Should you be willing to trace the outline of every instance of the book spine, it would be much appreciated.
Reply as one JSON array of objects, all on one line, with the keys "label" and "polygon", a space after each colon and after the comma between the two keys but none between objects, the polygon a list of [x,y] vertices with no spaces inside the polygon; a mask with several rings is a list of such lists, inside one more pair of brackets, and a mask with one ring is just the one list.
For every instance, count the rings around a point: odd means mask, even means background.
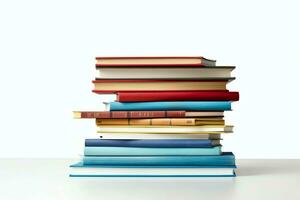
[{"label": "book spine", "polygon": [[237,92],[219,91],[203,91],[199,92],[197,91],[193,92],[185,91],[178,91],[176,92],[118,92],[117,95],[117,100],[120,102],[139,102],[160,101],[237,101],[239,98],[239,93]]},{"label": "book spine", "polygon": [[193,155],[198,156],[203,155],[201,156],[210,155],[220,155],[221,153],[221,148],[222,147],[218,146],[217,147],[201,148],[150,148],[142,147],[144,148],[138,147],[85,147],[84,150],[84,155],[87,156],[174,156],[178,155],[176,156],[182,155],[180,156]]},{"label": "book spine", "polygon": [[160,118],[169,117],[176,118],[185,117],[185,111],[115,111],[111,112],[107,111],[95,112],[83,111],[85,112],[74,112],[74,118],[89,118],[108,119],[115,119],[134,118]]},{"label": "book spine", "polygon": [[151,111],[166,110],[170,111],[173,110],[173,111],[177,110],[196,111],[212,111],[231,110],[231,102],[229,101],[173,101],[169,102],[127,102],[123,103],[119,102],[110,102],[110,110],[113,111],[137,111],[142,110]]},{"label": "book spine", "polygon": [[201,139],[203,140],[191,139],[169,140],[166,139],[164,140],[155,139],[151,140],[152,139],[144,140],[115,140],[93,139],[86,139],[85,142],[85,147],[106,147],[104,146],[111,147],[142,147],[159,148],[157,147],[164,148],[198,148],[211,147],[216,146],[213,144],[213,140],[209,140]]},{"label": "book spine", "polygon": [[192,125],[196,125],[196,120],[192,118],[181,118],[177,119],[167,118],[160,118],[158,119],[96,119],[96,124],[97,126],[104,125],[144,125],[163,126],[179,126]]},{"label": "book spine", "polygon": [[194,166],[231,166],[235,165],[235,159],[233,155],[225,155],[227,156],[219,155],[213,155],[209,156],[83,156],[83,163],[86,165],[99,165],[97,164],[106,165],[125,165],[138,166],[142,165],[153,166],[153,165],[158,166],[187,166],[185,165]]}]

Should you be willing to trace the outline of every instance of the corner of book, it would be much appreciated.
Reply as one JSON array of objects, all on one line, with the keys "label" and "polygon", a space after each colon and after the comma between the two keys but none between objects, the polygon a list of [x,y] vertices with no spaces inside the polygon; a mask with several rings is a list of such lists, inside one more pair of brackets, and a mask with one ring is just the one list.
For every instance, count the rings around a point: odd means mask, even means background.
[{"label": "corner of book", "polygon": [[77,111],[73,111],[73,118],[76,119],[80,119],[81,117],[81,112]]}]

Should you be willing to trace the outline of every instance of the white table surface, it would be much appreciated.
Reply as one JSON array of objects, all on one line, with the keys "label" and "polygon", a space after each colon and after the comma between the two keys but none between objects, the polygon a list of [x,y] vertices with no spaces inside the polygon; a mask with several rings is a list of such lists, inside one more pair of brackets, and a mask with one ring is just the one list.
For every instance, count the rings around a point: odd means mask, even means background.
[{"label": "white table surface", "polygon": [[222,200],[257,200],[300,199],[300,160],[252,160],[250,159],[237,161],[238,167],[236,178],[72,178],[68,177],[68,165],[77,161],[73,159],[0,159],[0,200],[12,200],[16,199],[25,200],[42,200],[46,199],[57,200],[70,199],[74,200],[81,199],[91,200],[96,199],[107,199],[112,200],[116,199],[129,200],[154,200],[158,199],[187,200],[215,199]]}]

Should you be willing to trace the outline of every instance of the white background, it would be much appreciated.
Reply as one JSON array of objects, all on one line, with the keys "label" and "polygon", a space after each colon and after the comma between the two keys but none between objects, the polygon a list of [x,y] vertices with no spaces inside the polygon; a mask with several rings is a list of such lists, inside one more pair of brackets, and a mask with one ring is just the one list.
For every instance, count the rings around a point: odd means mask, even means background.
[{"label": "white background", "polygon": [[235,125],[235,133],[224,138],[224,150],[233,151],[238,158],[300,158],[299,103],[300,34],[299,21],[300,15],[298,2],[289,0],[281,1],[177,1],[173,0],[167,1],[156,0],[146,1],[63,1],[59,0],[45,1],[10,1],[0,1],[0,65],[1,69],[0,88],[1,101],[0,106],[0,157],[76,157],[82,150],[83,139],[95,134],[94,120],[72,120],[72,111],[77,109],[94,108],[101,108],[101,98],[91,92],[93,86],[91,82],[95,75],[94,56],[156,56],[171,55],[202,56],[217,59],[219,65],[237,65],[234,74],[238,79],[230,84],[230,89],[240,91],[241,100],[233,105],[234,111],[227,114],[228,123]]}]

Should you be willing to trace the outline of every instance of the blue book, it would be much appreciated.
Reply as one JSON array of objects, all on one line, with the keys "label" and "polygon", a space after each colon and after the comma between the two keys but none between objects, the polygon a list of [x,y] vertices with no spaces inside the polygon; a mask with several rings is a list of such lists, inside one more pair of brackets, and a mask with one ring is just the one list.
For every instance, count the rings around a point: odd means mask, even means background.
[{"label": "blue book", "polygon": [[109,103],[110,111],[124,111],[122,110],[130,111],[139,111],[141,110],[146,111],[150,110],[154,111],[159,110],[176,110],[197,111],[214,111],[227,110],[231,110],[231,102],[227,101],[174,101],[170,102],[139,102],[131,103],[111,102]]},{"label": "blue book", "polygon": [[141,166],[115,165],[109,166],[111,165],[86,165],[80,162],[70,166],[70,177],[232,177],[236,176],[234,170],[236,167],[235,165],[227,166]]},{"label": "blue book", "polygon": [[84,155],[87,156],[183,156],[196,155],[196,156],[203,155],[201,156],[210,155],[220,155],[221,153],[221,148],[222,147],[218,146],[217,147],[201,148],[157,148],[135,147],[85,147],[84,150]]},{"label": "blue book", "polygon": [[88,147],[140,147],[161,148],[199,148],[212,147],[220,144],[218,140],[214,140],[202,139],[204,140],[196,139],[167,139],[161,140],[157,139],[141,140],[114,140],[106,139],[108,140],[100,139],[86,139],[85,142],[85,146]]},{"label": "blue book", "polygon": [[213,166],[222,166],[235,165],[235,160],[234,155],[230,152],[225,152],[220,155],[202,156],[84,156],[82,161],[86,165],[130,165],[135,166],[139,165],[156,166],[156,165],[161,166],[166,166],[164,165],[171,166],[173,165],[178,166],[194,165]]}]

